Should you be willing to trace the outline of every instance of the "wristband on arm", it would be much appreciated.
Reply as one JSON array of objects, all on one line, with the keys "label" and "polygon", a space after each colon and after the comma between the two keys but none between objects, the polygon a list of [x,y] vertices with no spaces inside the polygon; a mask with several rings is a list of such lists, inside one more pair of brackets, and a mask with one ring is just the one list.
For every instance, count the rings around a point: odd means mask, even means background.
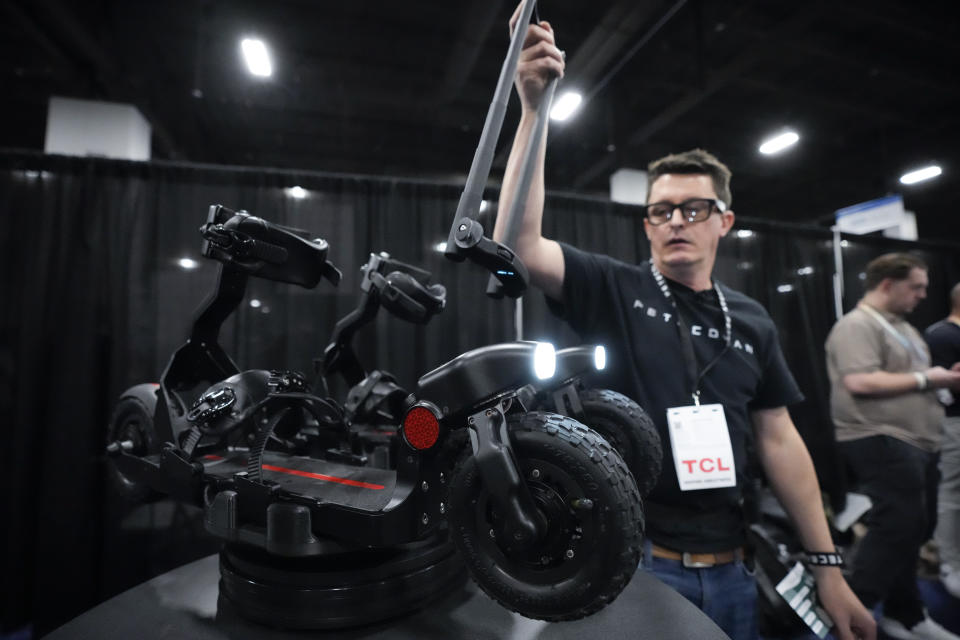
[{"label": "wristband on arm", "polygon": [[926,390],[929,385],[929,381],[926,375],[922,372],[913,372],[914,377],[916,378],[917,386],[917,390],[920,391]]},{"label": "wristband on arm", "polygon": [[814,566],[825,566],[842,567],[846,564],[841,554],[836,552],[818,552],[804,551],[806,564]]}]

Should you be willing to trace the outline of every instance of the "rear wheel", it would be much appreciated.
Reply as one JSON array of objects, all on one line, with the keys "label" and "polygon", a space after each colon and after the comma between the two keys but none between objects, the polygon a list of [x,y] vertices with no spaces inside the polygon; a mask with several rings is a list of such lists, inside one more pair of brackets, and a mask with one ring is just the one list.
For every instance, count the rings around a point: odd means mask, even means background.
[{"label": "rear wheel", "polygon": [[652,419],[638,404],[626,396],[607,389],[585,389],[578,392],[584,414],[581,421],[602,436],[620,453],[634,477],[641,496],[646,497],[659,480],[662,462],[662,450],[660,437]]},{"label": "rear wheel", "polygon": [[545,525],[545,534],[533,545],[522,548],[513,546],[504,534],[503,519],[482,481],[475,458],[470,454],[461,462],[451,479],[447,503],[452,538],[460,550],[475,581],[488,594],[504,606],[528,617],[552,621],[579,619],[604,607],[622,591],[636,570],[640,558],[644,523],[641,499],[635,483],[619,454],[604,440],[574,419],[545,412],[509,416],[510,439],[520,473],[524,478]]},{"label": "rear wheel", "polygon": [[[129,441],[133,447],[125,453],[137,456],[145,456],[156,452],[153,414],[142,401],[135,397],[125,396],[120,399],[115,408],[108,427],[107,443]],[[108,474],[118,493],[126,500],[132,502],[145,502],[157,499],[162,495],[145,484],[126,475],[117,467],[112,458],[108,455],[107,460]]]}]

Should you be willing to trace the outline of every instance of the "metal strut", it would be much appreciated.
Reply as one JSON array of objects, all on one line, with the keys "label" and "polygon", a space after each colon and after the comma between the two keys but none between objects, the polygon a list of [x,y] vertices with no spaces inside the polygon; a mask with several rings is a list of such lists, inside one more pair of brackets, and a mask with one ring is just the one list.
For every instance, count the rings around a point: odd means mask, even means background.
[{"label": "metal strut", "polygon": [[496,243],[485,236],[483,228],[477,220],[482,202],[483,190],[488,180],[497,142],[501,131],[513,81],[526,32],[521,26],[528,24],[536,6],[536,0],[525,0],[513,34],[481,135],[448,236],[445,253],[446,258],[459,262],[468,259],[491,271],[491,280],[486,293],[492,297],[508,296],[517,298],[525,291],[529,278],[526,267],[512,250],[526,203],[537,150],[546,127],[546,120],[557,81],[556,77],[549,83],[537,112],[535,126],[530,145],[524,155],[519,182],[507,214],[505,243]]}]

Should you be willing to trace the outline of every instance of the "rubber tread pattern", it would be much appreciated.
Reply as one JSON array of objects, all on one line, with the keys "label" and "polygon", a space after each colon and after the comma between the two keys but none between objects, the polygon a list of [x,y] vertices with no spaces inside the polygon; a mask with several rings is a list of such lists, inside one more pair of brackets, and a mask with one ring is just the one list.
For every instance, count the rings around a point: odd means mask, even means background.
[{"label": "rubber tread pattern", "polygon": [[469,454],[461,461],[451,481],[447,499],[451,536],[461,552],[473,579],[483,591],[506,608],[528,617],[551,621],[575,620],[599,611],[615,599],[627,585],[637,569],[641,557],[644,523],[642,500],[634,480],[621,456],[609,443],[593,431],[572,418],[549,413],[534,412],[508,416],[511,441],[518,464],[522,467],[525,454],[532,451],[540,458],[555,457],[557,466],[571,460],[590,472],[589,482],[597,484],[597,489],[590,491],[596,513],[602,513],[594,524],[602,539],[587,540],[581,548],[592,555],[585,560],[579,559],[578,565],[585,567],[578,576],[568,576],[548,588],[533,584],[512,585],[500,579],[499,572],[509,573],[509,567],[497,566],[498,559],[483,551],[488,531],[477,531],[475,510],[482,501],[478,497],[484,492],[475,460]]},{"label": "rubber tread pattern", "polygon": [[[662,446],[660,437],[654,422],[642,407],[627,396],[608,389],[583,389],[578,392],[584,412],[583,422],[608,440],[623,456],[637,484],[641,496],[646,497],[655,486],[660,476],[662,465]],[[609,427],[605,424],[616,425],[629,432],[621,436],[608,437]],[[621,447],[616,440],[621,437],[630,439],[628,447]],[[624,450],[630,450],[632,455],[627,456]],[[599,421],[593,420],[594,415]]]}]

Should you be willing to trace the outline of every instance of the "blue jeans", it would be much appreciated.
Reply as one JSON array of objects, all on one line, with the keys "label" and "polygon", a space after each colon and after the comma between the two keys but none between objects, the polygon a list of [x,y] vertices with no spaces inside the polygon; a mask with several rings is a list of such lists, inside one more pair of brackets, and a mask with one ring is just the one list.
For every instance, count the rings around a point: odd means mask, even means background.
[{"label": "blue jeans", "polygon": [[702,569],[685,568],[681,561],[652,557],[651,543],[647,539],[642,567],[685,597],[708,616],[733,640],[757,640],[758,636],[756,611],[757,605],[757,590],[753,574],[739,561]]}]

